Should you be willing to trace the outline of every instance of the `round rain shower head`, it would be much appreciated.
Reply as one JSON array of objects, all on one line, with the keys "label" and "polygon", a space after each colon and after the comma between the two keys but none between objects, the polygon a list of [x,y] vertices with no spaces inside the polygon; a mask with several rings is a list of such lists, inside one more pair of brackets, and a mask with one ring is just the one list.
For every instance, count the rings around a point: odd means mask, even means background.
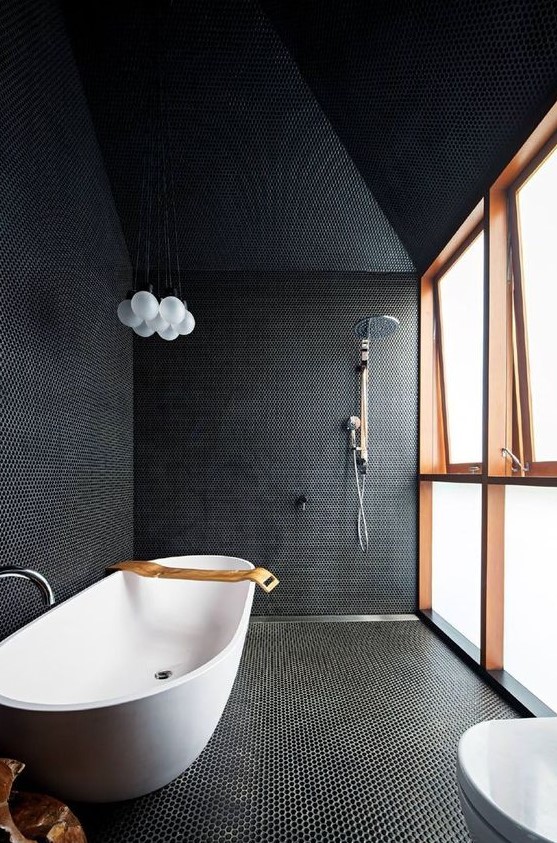
[{"label": "round rain shower head", "polygon": [[378,339],[387,337],[394,333],[400,325],[399,320],[394,317],[385,315],[378,316],[369,316],[361,318],[354,326],[354,334],[361,340],[368,339]]}]

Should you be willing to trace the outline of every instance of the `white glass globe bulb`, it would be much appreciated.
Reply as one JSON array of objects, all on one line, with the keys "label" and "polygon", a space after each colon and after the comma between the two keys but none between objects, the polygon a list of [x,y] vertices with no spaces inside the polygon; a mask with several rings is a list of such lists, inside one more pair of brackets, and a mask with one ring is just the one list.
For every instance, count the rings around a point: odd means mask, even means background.
[{"label": "white glass globe bulb", "polygon": [[117,314],[119,319],[122,324],[128,327],[137,327],[142,321],[141,317],[135,314],[132,309],[130,299],[125,299],[118,305]]},{"label": "white glass globe bulb", "polygon": [[154,335],[154,329],[146,324],[143,320],[138,326],[133,327],[134,332],[138,335],[145,338]]},{"label": "white glass globe bulb", "polygon": [[180,324],[175,327],[180,335],[186,335],[190,334],[193,330],[195,326],[195,320],[192,313],[190,311],[186,311],[184,318]]},{"label": "white glass globe bulb", "polygon": [[169,327],[170,323],[163,318],[159,312],[155,317],[155,318],[147,320],[147,325],[153,328],[154,331],[159,331]]},{"label": "white glass globe bulb", "polygon": [[154,319],[157,315],[159,311],[159,305],[156,297],[151,293],[145,290],[136,292],[131,301],[131,308],[135,314],[139,316],[143,321]]},{"label": "white glass globe bulb", "polygon": [[175,296],[171,295],[166,297],[161,301],[160,308],[160,314],[165,320],[173,325],[177,325],[183,320],[186,310],[182,301]]},{"label": "white glass globe bulb", "polygon": [[177,330],[170,324],[168,327],[157,332],[162,339],[169,341],[176,339],[179,335]]}]

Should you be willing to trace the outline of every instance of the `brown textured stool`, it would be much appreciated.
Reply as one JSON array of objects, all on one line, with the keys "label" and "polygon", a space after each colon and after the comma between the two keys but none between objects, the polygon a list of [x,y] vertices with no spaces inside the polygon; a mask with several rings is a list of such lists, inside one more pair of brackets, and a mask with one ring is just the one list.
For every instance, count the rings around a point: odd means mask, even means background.
[{"label": "brown textured stool", "polygon": [[13,782],[25,765],[17,760],[0,758],[0,832],[5,832],[8,837],[1,837],[11,843],[34,843],[38,839],[49,841],[49,843],[87,843],[85,834],[77,818],[65,804],[49,796],[43,794],[12,791]]}]

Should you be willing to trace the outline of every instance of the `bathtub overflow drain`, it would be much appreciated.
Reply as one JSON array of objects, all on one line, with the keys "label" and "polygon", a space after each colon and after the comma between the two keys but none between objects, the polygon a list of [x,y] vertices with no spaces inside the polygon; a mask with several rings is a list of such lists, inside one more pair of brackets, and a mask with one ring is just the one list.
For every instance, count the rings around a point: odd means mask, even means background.
[{"label": "bathtub overflow drain", "polygon": [[158,671],[155,674],[155,679],[160,680],[164,680],[170,678],[172,675],[172,671],[168,669],[164,670]]}]

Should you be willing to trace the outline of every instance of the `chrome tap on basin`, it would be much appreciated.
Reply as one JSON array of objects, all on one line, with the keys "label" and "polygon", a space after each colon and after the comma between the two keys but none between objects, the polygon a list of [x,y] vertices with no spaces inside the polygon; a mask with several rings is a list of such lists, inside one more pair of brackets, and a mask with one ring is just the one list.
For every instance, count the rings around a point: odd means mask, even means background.
[{"label": "chrome tap on basin", "polygon": [[40,590],[43,596],[46,605],[50,607],[55,604],[55,599],[54,594],[50,585],[45,577],[35,570],[24,568],[20,568],[16,566],[0,566],[0,578],[7,577],[16,577],[26,579],[36,584]]}]

